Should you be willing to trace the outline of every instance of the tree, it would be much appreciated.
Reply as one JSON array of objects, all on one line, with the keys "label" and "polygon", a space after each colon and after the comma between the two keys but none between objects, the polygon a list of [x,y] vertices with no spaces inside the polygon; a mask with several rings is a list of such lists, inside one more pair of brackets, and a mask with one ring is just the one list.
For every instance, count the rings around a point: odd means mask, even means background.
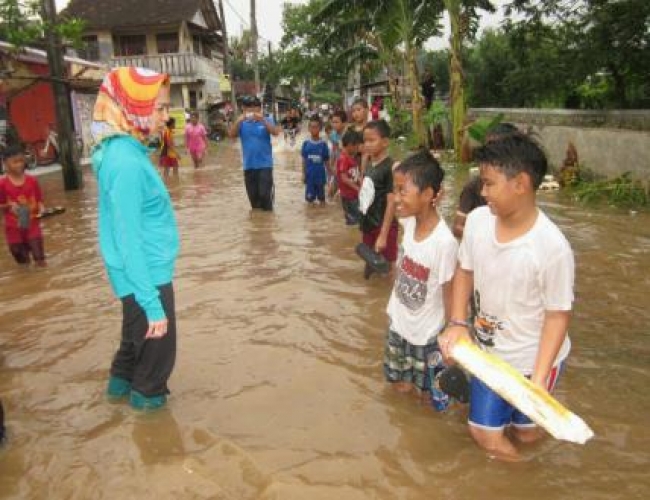
[{"label": "tree", "polygon": [[[419,145],[426,145],[427,137],[422,118],[422,97],[420,93],[418,68],[416,62],[418,53],[427,40],[441,31],[439,22],[442,12],[442,4],[438,1],[415,0],[328,0],[313,20],[317,23],[324,24],[329,31],[329,38],[344,39],[348,44],[356,46],[354,52],[349,51],[343,53],[348,59],[348,64],[362,57],[382,62],[387,70],[389,81],[394,81],[393,75],[400,66],[400,58],[406,63],[408,80],[411,90],[411,108],[414,131]],[[394,104],[399,106],[399,99]]]},{"label": "tree", "polygon": [[572,74],[581,82],[576,86],[584,88],[585,82],[602,77],[612,85],[606,100],[608,105],[622,108],[650,103],[650,83],[647,76],[650,61],[650,2],[643,0],[572,0],[511,0],[507,14],[517,11],[525,16],[522,29],[531,32],[546,28],[565,33],[564,43],[568,50],[573,68]]},{"label": "tree", "polygon": [[449,17],[451,29],[450,46],[450,96],[453,131],[453,143],[457,160],[461,162],[462,146],[466,113],[465,86],[462,57],[463,51],[463,43],[467,37],[471,37],[476,32],[478,15],[476,10],[481,9],[492,13],[495,9],[490,0],[443,0],[445,8]]}]

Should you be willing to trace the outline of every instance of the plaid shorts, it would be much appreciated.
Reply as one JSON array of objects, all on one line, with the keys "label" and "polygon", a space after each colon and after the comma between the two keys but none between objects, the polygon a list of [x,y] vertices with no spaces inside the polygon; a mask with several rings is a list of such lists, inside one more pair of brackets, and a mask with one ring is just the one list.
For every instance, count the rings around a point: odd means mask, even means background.
[{"label": "plaid shorts", "polygon": [[[431,391],[431,376],[435,374],[443,368],[442,359],[436,336],[423,346],[417,346],[411,344],[396,332],[389,328],[386,338],[384,361],[384,373],[387,381],[392,383],[401,382],[408,382],[414,384],[420,391]],[[436,370],[438,366],[440,370]]]}]

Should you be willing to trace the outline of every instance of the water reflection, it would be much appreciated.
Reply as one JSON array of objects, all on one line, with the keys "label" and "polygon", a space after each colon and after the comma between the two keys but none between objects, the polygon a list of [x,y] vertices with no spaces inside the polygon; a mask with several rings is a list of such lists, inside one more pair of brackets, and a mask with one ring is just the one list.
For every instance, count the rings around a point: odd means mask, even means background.
[{"label": "water reflection", "polygon": [[[645,498],[649,489],[650,443],[644,425],[650,412],[650,358],[648,292],[650,288],[650,215],[579,207],[553,193],[541,195],[542,206],[569,236],[577,255],[577,301],[572,333],[574,349],[558,395],[593,426],[598,437],[584,448],[551,441],[529,451],[525,464],[507,465],[491,462],[475,448],[465,429],[466,410],[459,407],[445,416],[390,390],[383,384],[381,365],[390,282],[362,279],[362,265],[352,250],[359,239],[358,230],[344,226],[340,206],[308,207],[303,203],[298,154],[277,151],[277,209],[274,214],[250,213],[245,195],[238,151],[223,144],[203,170],[183,170],[178,179],[167,180],[183,237],[176,284],[179,341],[178,366],[170,382],[170,408],[156,415],[135,415],[125,404],[108,404],[103,397],[109,357],[119,339],[119,304],[110,294],[96,247],[96,199],[94,181],[88,173],[83,192],[62,193],[58,174],[42,179],[48,204],[67,206],[66,213],[43,221],[50,267],[43,270],[16,268],[5,250],[0,253],[0,297],[2,305],[0,393],[7,409],[11,443],[0,451],[0,498],[136,498],[313,499],[538,498],[541,493],[550,498]],[[443,211],[449,221],[464,172],[449,169]]]}]

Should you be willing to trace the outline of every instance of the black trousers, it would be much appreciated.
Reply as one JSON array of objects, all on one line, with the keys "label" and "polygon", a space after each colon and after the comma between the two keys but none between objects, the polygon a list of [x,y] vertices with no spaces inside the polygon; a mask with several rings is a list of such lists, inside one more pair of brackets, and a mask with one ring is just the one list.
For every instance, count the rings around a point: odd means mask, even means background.
[{"label": "black trousers", "polygon": [[247,194],[252,208],[255,209],[261,209],[267,211],[273,210],[274,195],[273,168],[265,168],[263,169],[245,170],[244,175]]},{"label": "black trousers", "polygon": [[120,345],[114,357],[110,371],[111,375],[130,381],[133,389],[148,397],[161,395],[169,393],[167,382],[172,372],[175,362],[176,352],[176,323],[173,285],[169,283],[158,287],[161,302],[168,321],[167,335],[158,339],[144,339],[148,328],[148,320],[144,311],[136,301],[132,294],[121,299],[123,308],[122,336]]}]

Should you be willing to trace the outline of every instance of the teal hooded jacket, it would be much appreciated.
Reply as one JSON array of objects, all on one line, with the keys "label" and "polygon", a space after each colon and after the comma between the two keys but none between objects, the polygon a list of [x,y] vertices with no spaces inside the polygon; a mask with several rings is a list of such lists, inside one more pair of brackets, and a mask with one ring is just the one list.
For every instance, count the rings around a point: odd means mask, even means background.
[{"label": "teal hooded jacket", "polygon": [[143,309],[149,321],[157,321],[166,318],[156,287],[172,282],[175,263],[179,250],[179,237],[172,204],[167,189],[150,160],[148,149],[134,138],[123,134],[103,140],[94,150],[92,156],[92,165],[98,184],[99,210],[99,245],[111,285],[116,296],[120,298],[133,294],[137,302]]}]

